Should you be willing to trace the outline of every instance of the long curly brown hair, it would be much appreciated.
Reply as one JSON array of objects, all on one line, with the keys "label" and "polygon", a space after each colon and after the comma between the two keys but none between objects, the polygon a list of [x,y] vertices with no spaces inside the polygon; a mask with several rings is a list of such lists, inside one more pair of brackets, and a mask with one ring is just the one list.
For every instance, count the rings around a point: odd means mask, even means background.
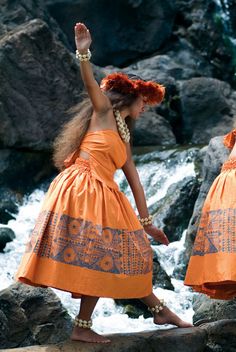
[{"label": "long curly brown hair", "polygon": [[[53,145],[53,160],[55,167],[61,171],[65,168],[64,161],[71,153],[78,149],[88,129],[93,111],[92,103],[88,96],[89,95],[84,94],[84,99],[78,104],[74,106],[68,110],[68,114],[73,116],[72,118],[62,126],[61,132],[59,134],[55,139]],[[121,94],[117,92],[113,91],[108,91],[103,93],[107,95],[111,102],[113,109],[121,110],[125,108],[129,107],[134,103],[138,96],[137,94]],[[131,144],[132,142],[132,133],[133,121],[130,117],[126,117],[126,122],[130,130],[131,134]]]}]

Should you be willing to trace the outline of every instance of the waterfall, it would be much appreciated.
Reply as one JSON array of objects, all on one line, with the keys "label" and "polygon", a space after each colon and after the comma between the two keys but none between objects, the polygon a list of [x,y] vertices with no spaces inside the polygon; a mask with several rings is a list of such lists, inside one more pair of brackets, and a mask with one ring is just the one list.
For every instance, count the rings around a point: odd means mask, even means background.
[{"label": "waterfall", "polygon": [[217,4],[219,9],[219,13],[223,23],[226,34],[228,34],[232,40],[233,38],[233,33],[230,16],[229,5],[229,1],[227,0],[214,0],[216,4]]}]

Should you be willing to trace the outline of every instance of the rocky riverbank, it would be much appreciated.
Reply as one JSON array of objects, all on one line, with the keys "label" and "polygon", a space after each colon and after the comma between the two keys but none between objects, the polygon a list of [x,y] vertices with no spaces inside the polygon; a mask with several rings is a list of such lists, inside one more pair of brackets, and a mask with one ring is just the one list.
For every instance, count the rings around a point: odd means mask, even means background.
[{"label": "rocky riverbank", "polygon": [[13,349],[5,349],[4,352],[25,352],[29,351],[36,352],[72,352],[76,351],[85,352],[101,352],[105,351],[120,352],[139,352],[143,351],[148,352],[163,352],[161,351],[170,352],[176,351],[187,352],[231,352],[236,350],[236,320],[221,320],[216,322],[205,324],[200,327],[196,327],[187,329],[175,329],[177,328],[166,330],[127,334],[119,334],[107,335],[111,340],[111,344],[106,345],[90,344],[67,340],[63,343],[47,345],[39,345]]}]

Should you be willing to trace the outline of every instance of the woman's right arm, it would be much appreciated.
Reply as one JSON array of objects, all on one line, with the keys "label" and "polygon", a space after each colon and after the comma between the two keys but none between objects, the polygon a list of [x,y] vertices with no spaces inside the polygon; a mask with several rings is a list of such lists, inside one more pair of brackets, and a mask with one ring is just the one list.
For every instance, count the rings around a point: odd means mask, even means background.
[{"label": "woman's right arm", "polygon": [[[84,84],[85,88],[87,91],[91,100],[94,109],[98,114],[101,113],[101,114],[105,112],[111,108],[111,104],[108,98],[104,95],[95,79],[93,74],[92,67],[89,61],[80,61],[80,66],[81,74]],[[88,49],[89,49],[92,41],[89,31],[85,25],[81,23],[77,23],[75,26],[75,41],[77,50],[82,54],[86,54]]]}]

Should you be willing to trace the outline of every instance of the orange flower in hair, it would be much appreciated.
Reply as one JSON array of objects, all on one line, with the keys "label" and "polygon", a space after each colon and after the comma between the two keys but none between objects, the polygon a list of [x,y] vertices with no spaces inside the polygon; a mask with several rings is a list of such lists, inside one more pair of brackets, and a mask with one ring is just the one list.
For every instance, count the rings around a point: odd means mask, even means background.
[{"label": "orange flower in hair", "polygon": [[164,98],[165,92],[165,87],[157,83],[152,81],[148,81],[146,82],[142,80],[137,80],[135,83],[135,84],[137,88],[136,88],[140,95],[144,96],[146,99],[146,103],[150,105],[153,105],[161,103]]},{"label": "orange flower in hair", "polygon": [[113,90],[122,94],[133,94],[138,96],[141,95],[144,97],[146,104],[151,105],[159,104],[163,100],[165,93],[165,87],[153,81],[145,81],[141,79],[131,79],[124,73],[119,72],[117,73],[113,73],[108,75],[102,79],[100,87],[103,91]]}]

